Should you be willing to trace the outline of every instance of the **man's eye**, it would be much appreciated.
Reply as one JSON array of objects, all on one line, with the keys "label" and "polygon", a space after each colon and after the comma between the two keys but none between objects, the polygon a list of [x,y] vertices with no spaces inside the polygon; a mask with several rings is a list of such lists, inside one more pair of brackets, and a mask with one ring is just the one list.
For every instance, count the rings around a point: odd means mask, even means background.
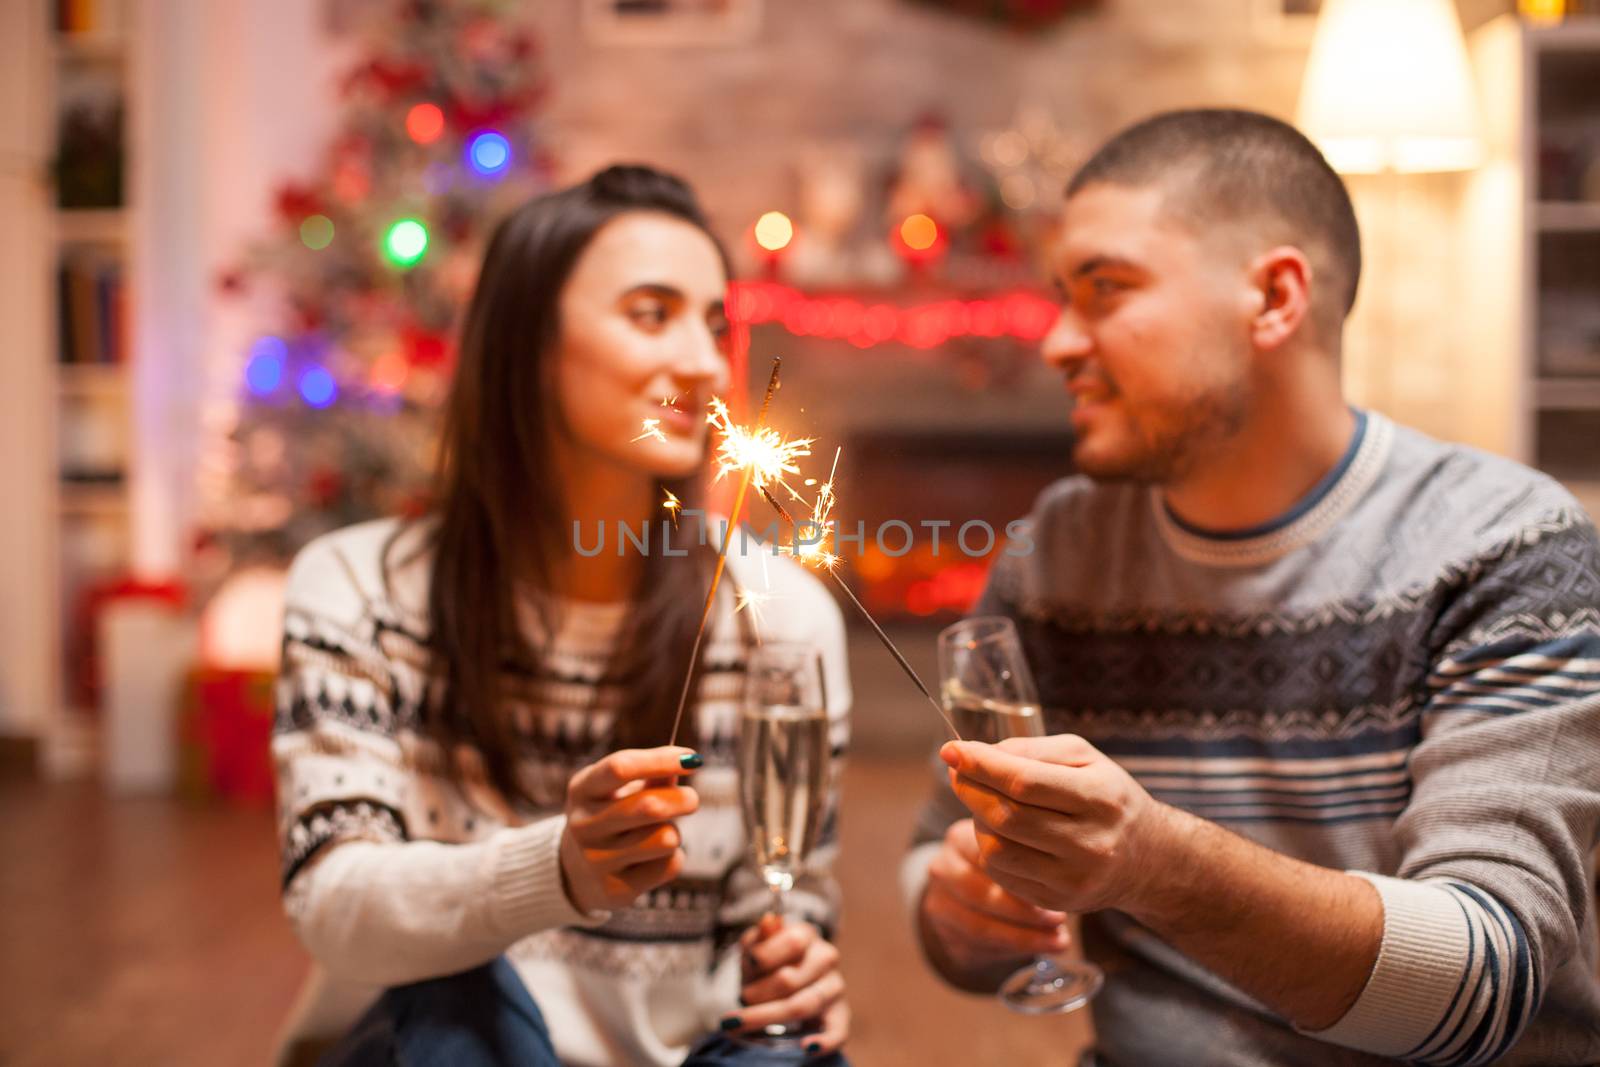
[{"label": "man's eye", "polygon": [[1122,291],[1123,287],[1121,283],[1113,279],[1105,278],[1095,278],[1092,282],[1092,288],[1096,297],[1102,298],[1112,296]]}]

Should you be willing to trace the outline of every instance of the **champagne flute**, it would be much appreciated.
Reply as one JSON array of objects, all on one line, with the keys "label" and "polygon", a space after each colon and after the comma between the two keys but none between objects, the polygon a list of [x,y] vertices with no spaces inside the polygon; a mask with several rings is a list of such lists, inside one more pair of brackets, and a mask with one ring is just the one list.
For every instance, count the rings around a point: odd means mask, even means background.
[{"label": "champagne flute", "polygon": [[[938,637],[942,700],[946,710],[963,739],[994,744],[1009,737],[1036,737],[1045,735],[1040,702],[1013,622],[1002,616],[974,616],[944,629]],[[1040,956],[1002,982],[998,996],[1010,1009],[1029,1014],[1065,1013],[1086,1005],[1103,985],[1104,973],[1097,967],[1082,960]]]},{"label": "champagne flute", "polygon": [[[741,803],[757,869],[773,894],[773,912],[783,918],[787,894],[802,873],[819,835],[830,784],[831,751],[821,658],[816,648],[804,644],[768,643],[752,651],[747,670],[746,694],[740,720],[738,754]],[[760,1033],[743,1037],[745,1043],[784,1048],[794,1048],[817,1027],[798,1022],[768,1026]]]}]

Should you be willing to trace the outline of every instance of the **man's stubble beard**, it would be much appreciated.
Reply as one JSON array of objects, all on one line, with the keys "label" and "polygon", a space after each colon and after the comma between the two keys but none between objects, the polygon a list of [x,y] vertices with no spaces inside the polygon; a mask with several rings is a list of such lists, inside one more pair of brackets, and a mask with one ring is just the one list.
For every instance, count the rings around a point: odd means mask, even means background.
[{"label": "man's stubble beard", "polygon": [[1174,484],[1187,478],[1218,446],[1236,437],[1248,422],[1253,408],[1253,393],[1245,379],[1217,387],[1175,408],[1169,416],[1154,420],[1132,419],[1138,441],[1131,453],[1096,463],[1092,458],[1085,462],[1076,446],[1072,455],[1079,471],[1096,482],[1159,486]]}]

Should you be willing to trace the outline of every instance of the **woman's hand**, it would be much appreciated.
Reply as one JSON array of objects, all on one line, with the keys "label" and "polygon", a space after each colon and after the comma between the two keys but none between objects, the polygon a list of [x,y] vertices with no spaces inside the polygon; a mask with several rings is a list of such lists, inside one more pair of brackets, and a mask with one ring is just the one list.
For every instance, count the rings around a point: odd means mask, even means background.
[{"label": "woman's hand", "polygon": [[694,812],[700,803],[694,789],[676,784],[676,778],[699,768],[702,759],[687,748],[665,747],[653,749],[617,751],[575,773],[567,789],[566,826],[560,844],[560,860],[565,888],[572,904],[585,913],[628,906],[642,894],[676,878],[685,864],[680,835],[673,821]]},{"label": "woman's hand", "polygon": [[746,1009],[723,1020],[722,1026],[725,1032],[757,1032],[770,1025],[820,1019],[822,1031],[807,1038],[804,1048],[810,1056],[835,1052],[849,1036],[850,1010],[844,998],[845,984],[839,969],[839,951],[808,922],[786,922],[769,913],[741,937],[743,986],[740,998]]}]

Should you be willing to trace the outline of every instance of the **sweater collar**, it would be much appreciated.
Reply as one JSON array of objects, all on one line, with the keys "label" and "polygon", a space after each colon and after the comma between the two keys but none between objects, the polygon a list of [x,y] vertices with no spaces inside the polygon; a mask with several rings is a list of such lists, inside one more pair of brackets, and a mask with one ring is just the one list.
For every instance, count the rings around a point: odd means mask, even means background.
[{"label": "sweater collar", "polygon": [[1181,520],[1169,510],[1158,489],[1152,489],[1149,494],[1158,529],[1169,547],[1186,560],[1216,566],[1252,566],[1268,563],[1318,540],[1363,496],[1377,478],[1388,456],[1393,434],[1393,424],[1380,414],[1357,410],[1357,426],[1341,461],[1286,512],[1263,524],[1242,531],[1206,531]]}]

